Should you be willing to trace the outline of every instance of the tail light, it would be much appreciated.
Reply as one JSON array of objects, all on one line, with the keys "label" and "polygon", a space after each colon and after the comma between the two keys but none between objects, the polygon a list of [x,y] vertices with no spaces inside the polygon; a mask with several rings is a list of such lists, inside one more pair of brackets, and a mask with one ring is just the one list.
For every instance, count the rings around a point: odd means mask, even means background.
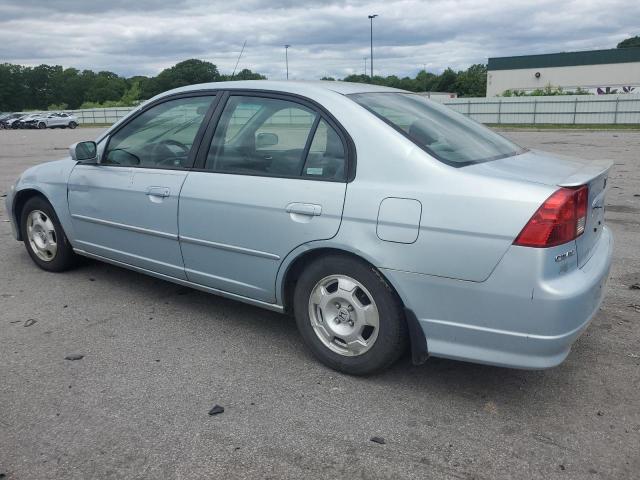
[{"label": "tail light", "polygon": [[555,192],[543,203],[525,226],[516,239],[513,245],[542,248],[557,246],[574,240],[585,231],[588,197],[588,186],[584,185],[576,188],[561,188]]}]

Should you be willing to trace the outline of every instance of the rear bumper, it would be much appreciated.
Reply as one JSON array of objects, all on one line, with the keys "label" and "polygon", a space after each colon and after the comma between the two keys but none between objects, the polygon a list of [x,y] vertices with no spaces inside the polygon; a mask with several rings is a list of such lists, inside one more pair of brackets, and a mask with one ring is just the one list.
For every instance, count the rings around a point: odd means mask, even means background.
[{"label": "rear bumper", "polygon": [[586,328],[597,311],[602,300],[612,257],[613,241],[610,231],[605,227],[591,258],[582,268],[564,266],[552,259],[567,250],[567,246],[556,247],[553,251],[512,246],[486,282],[470,282],[385,269],[385,274],[394,285],[408,308],[414,311],[426,337],[429,354],[434,356],[514,368],[535,369],[549,368],[560,364],[568,355],[572,344]]}]

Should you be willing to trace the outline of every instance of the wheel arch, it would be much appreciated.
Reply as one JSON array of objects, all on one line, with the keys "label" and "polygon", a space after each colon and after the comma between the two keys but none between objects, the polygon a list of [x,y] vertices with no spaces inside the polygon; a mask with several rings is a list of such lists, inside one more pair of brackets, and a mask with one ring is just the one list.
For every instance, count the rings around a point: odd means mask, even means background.
[{"label": "wheel arch", "polygon": [[286,266],[281,280],[280,297],[282,304],[285,313],[292,314],[293,296],[296,280],[307,265],[324,256],[332,254],[344,255],[365,263],[375,270],[376,274],[380,276],[393,292],[400,304],[404,313],[404,318],[409,332],[412,361],[415,365],[423,364],[429,356],[426,336],[414,312],[407,307],[395,286],[369,259],[352,251],[332,246],[319,246],[315,248],[308,248],[300,252],[292,258]]},{"label": "wheel arch", "polygon": [[13,200],[12,210],[12,214],[14,218],[18,237],[17,240],[22,241],[22,230],[21,225],[22,217],[21,213],[24,206],[28,200],[34,197],[41,197],[51,205],[51,202],[43,192],[34,188],[27,188],[17,191]]}]

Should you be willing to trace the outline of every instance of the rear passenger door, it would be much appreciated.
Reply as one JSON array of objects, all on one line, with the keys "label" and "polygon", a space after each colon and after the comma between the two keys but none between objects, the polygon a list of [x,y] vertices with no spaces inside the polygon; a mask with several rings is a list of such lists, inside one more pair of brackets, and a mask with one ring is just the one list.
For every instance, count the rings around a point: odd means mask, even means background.
[{"label": "rear passenger door", "polygon": [[270,303],[275,302],[275,281],[279,266],[286,255],[299,245],[315,240],[330,238],[336,234],[340,225],[347,181],[348,148],[347,137],[327,115],[305,101],[284,96],[232,93],[219,107],[198,158],[197,171],[189,172],[182,189],[179,206],[179,222],[180,240],[187,278],[193,282],[235,294]]}]

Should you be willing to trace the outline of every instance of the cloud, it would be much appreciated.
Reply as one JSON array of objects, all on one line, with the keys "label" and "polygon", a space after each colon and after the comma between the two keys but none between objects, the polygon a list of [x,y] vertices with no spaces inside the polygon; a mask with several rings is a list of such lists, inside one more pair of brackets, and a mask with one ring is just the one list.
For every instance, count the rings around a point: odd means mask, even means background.
[{"label": "cloud", "polygon": [[239,2],[196,0],[114,0],[95,2],[80,0],[22,0],[18,3],[0,0],[0,60],[29,65],[44,63],[111,71],[124,75],[156,75],[161,69],[188,58],[198,58],[214,62],[222,72],[231,72],[245,39],[248,44],[239,66],[261,72],[272,78],[284,78],[284,44],[289,44],[289,68],[291,78],[316,79],[326,75],[337,77],[363,72],[365,58],[369,55],[369,13],[380,15],[374,21],[374,66],[378,74],[414,75],[425,64],[430,71],[440,71],[446,67],[465,68],[472,63],[486,63],[487,57],[613,47],[619,40],[638,34],[636,19],[640,17],[640,2],[572,0],[561,2],[550,0],[512,2],[504,0],[389,0],[385,1],[247,0]]}]

